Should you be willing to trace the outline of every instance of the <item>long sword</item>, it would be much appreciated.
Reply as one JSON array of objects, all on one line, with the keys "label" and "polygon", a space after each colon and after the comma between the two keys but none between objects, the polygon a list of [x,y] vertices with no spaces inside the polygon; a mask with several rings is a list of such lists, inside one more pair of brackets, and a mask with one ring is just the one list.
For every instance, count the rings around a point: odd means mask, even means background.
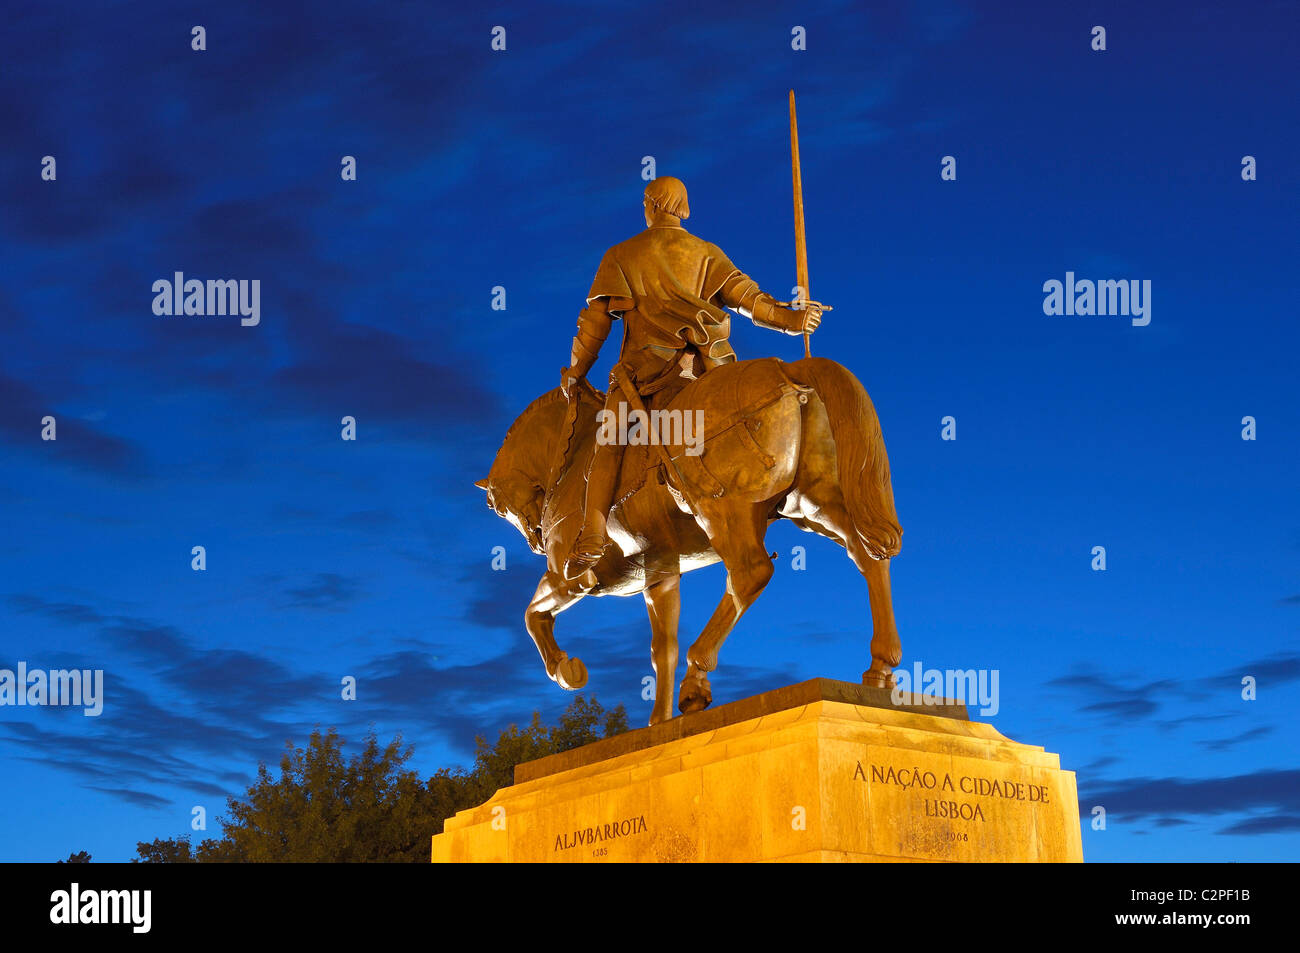
[{"label": "long sword", "polygon": [[[799,307],[806,301],[811,299],[809,280],[801,174],[796,112],[795,95],[792,88],[789,93],[790,134],[793,192],[796,265],[796,276],[798,291],[798,296],[794,306]],[[805,357],[810,357],[810,332],[805,329],[804,333]]]}]

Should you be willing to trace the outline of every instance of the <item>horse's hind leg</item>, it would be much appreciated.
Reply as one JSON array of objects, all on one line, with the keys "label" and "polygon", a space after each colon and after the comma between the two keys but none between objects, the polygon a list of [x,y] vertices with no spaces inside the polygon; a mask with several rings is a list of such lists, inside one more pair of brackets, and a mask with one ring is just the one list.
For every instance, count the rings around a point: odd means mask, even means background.
[{"label": "horse's hind leg", "polygon": [[773,566],[763,543],[767,522],[761,507],[749,506],[742,510],[717,508],[701,505],[703,523],[714,547],[727,569],[727,591],[702,633],[687,653],[688,666],[681,689],[678,707],[683,713],[705,709],[711,702],[711,687],[706,676],[716,668],[719,650],[739,619],[758,597],[773,575]]},{"label": "horse's hind leg", "polygon": [[652,629],[652,663],[656,677],[656,690],[654,704],[649,723],[652,726],[673,718],[672,702],[678,657],[678,625],[680,613],[680,574],[675,571],[648,583],[643,592]]},{"label": "horse's hind leg", "polygon": [[540,580],[534,596],[525,614],[525,625],[537,648],[545,666],[548,677],[567,690],[576,691],[587,683],[587,671],[580,659],[570,657],[558,647],[553,635],[555,616],[582,598],[586,591],[563,578],[560,574],[547,572]]},{"label": "horse's hind leg", "polygon": [[817,507],[809,505],[797,516],[790,515],[795,522],[844,545],[850,557],[867,582],[873,626],[870,648],[872,659],[871,667],[862,675],[863,684],[878,687],[893,687],[892,669],[901,662],[901,644],[893,612],[888,560],[876,560],[869,554],[859,538],[843,501],[836,500]]},{"label": "horse's hind leg", "polygon": [[892,669],[901,662],[901,643],[897,630],[893,612],[888,559],[878,560],[872,558],[864,552],[861,559],[854,555],[854,560],[867,581],[873,622],[873,634],[871,642],[872,665],[862,676],[863,684],[886,688],[893,687]]}]

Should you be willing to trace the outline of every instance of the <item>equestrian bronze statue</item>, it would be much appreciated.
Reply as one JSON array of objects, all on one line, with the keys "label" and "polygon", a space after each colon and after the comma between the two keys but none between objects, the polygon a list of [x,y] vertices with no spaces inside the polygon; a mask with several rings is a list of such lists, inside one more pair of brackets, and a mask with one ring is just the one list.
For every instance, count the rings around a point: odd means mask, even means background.
[{"label": "equestrian bronze statue", "polygon": [[[735,266],[720,248],[689,233],[681,223],[690,215],[685,186],[673,177],[656,178],[644,190],[645,230],[608,250],[597,270],[559,386],[534,400],[512,424],[482,487],[490,507],[516,527],[548,564],[524,617],[551,680],[576,691],[587,682],[586,667],[560,649],[554,637],[555,616],[586,596],[643,594],[649,615],[656,691],[650,725],[669,719],[678,659],[679,580],[682,573],[721,561],[727,570],[726,593],[689,651],[677,707],[686,714],[711,704],[710,680],[723,642],[774,574],[764,537],[769,524],[781,518],[842,544],[867,582],[873,626],[865,684],[888,687],[902,655],[889,592],[889,559],[899,552],[902,532],[895,513],[888,460],[877,415],[865,389],[847,369],[825,358],[738,360],[729,343],[730,308],[763,327],[806,336],[816,330],[827,307],[807,298],[807,270],[792,98],[791,104],[799,290],[795,302],[777,302]],[[623,340],[606,393],[585,379],[616,320],[622,320]]]}]

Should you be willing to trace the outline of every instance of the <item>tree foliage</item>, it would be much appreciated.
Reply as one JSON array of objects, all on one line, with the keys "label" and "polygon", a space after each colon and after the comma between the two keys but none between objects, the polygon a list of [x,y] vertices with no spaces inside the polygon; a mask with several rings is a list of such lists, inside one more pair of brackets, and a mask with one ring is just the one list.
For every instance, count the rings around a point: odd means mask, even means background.
[{"label": "tree foliage", "polygon": [[287,742],[277,774],[260,764],[256,779],[241,798],[228,798],[221,838],[208,838],[194,846],[187,835],[137,844],[137,862],[428,862],[431,835],[441,831],[445,818],[486,801],[498,790],[513,783],[514,765],[574,748],[628,730],[626,713],[622,704],[607,712],[594,698],[589,701],[579,694],[560,717],[558,725],[544,726],[537,711],[526,728],[510,725],[492,745],[479,736],[472,770],[442,768],[425,781],[407,766],[415,747],[403,746],[401,736],[382,746],[372,730],[360,751],[348,759],[342,753],[346,743],[335,730],[313,730],[304,749]]}]

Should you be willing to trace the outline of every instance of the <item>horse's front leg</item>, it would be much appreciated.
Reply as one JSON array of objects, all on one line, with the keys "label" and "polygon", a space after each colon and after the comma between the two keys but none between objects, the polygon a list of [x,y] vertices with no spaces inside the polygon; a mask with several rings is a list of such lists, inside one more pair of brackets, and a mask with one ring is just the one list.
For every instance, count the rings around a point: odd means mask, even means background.
[{"label": "horse's front leg", "polygon": [[583,597],[585,590],[563,579],[563,575],[547,571],[542,578],[525,614],[525,626],[535,643],[546,669],[547,675],[564,689],[574,691],[582,688],[587,683],[587,671],[580,659],[570,657],[558,647],[553,635],[555,616]]},{"label": "horse's front leg", "polygon": [[726,498],[721,502],[697,503],[700,525],[705,528],[714,549],[722,559],[727,571],[727,590],[704,630],[687,652],[687,665],[678,706],[684,714],[702,710],[712,703],[711,687],[706,674],[715,670],[721,646],[740,618],[759,596],[773,575],[773,565],[763,543],[767,525],[765,510],[752,504],[729,502]]},{"label": "horse's front leg", "polygon": [[649,724],[653,726],[672,718],[672,701],[675,690],[675,673],[678,662],[678,626],[680,611],[680,573],[676,570],[656,577],[655,581],[647,580],[648,584],[643,591],[652,631],[652,663],[656,677],[656,690],[654,704]]}]

